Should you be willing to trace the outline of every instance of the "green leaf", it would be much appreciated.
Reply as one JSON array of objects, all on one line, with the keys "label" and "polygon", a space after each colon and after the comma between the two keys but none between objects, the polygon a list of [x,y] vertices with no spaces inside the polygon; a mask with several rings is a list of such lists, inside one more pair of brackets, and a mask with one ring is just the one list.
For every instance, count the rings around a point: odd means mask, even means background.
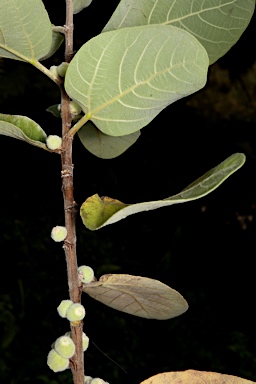
[{"label": "green leaf", "polygon": [[91,4],[92,0],[74,0],[73,13],[76,14],[80,12],[82,10],[87,7]]},{"label": "green leaf", "polygon": [[124,274],[108,274],[102,276],[98,281],[83,285],[83,291],[93,298],[108,306],[117,310],[137,316],[149,319],[153,319],[164,320],[176,317],[182,314],[188,309],[188,305],[186,301],[180,293],[159,281],[152,279],[143,277]]},{"label": "green leaf", "polygon": [[208,67],[208,56],[201,44],[190,34],[182,29],[170,26],[151,25],[147,26],[128,28],[101,34],[87,42],[77,53],[68,67],[65,79],[65,88],[69,96],[79,104],[88,117],[103,133],[113,136],[122,136],[138,131],[155,118],[165,107],[179,99],[195,92],[205,85]]},{"label": "green leaf", "polygon": [[237,153],[232,155],[217,166],[206,173],[179,193],[163,200],[146,202],[134,204],[125,204],[120,201],[105,196],[101,198],[96,194],[90,197],[83,203],[80,210],[80,214],[83,222],[86,227],[91,230],[95,230],[119,221],[130,215],[141,212],[186,202],[201,198],[214,190],[245,163],[245,154]]},{"label": "green leaf", "polygon": [[46,111],[50,113],[56,117],[59,118],[61,118],[60,104],[56,104],[54,105],[53,105],[47,108]]},{"label": "green leaf", "polygon": [[63,42],[64,40],[64,36],[60,33],[56,31],[53,30],[52,33],[52,42],[51,47],[49,51],[45,56],[41,58],[41,60],[45,60],[52,56],[59,48]]},{"label": "green leaf", "polygon": [[45,144],[47,135],[39,125],[35,122],[29,118],[25,116],[15,115],[8,115],[0,114],[0,134],[18,139],[19,139],[33,145],[48,150]]},{"label": "green leaf", "polygon": [[128,27],[152,24],[157,24],[172,25],[186,30],[195,36],[207,50],[211,64],[224,55],[238,40],[248,25],[254,12],[255,4],[255,0],[207,0],[209,1],[195,0],[191,1],[185,0],[158,0],[157,2],[152,0],[121,0],[118,6],[102,32]]},{"label": "green leaf", "polygon": [[92,122],[87,122],[78,132],[79,138],[84,146],[89,152],[98,157],[104,159],[111,159],[117,157],[126,151],[130,146],[134,144],[140,135],[139,131],[128,135],[117,137],[110,136],[103,133],[94,126]]},{"label": "green leaf", "polygon": [[1,0],[0,9],[0,57],[3,57],[31,62],[38,60],[48,54],[51,48],[52,42],[52,26],[42,0]]}]

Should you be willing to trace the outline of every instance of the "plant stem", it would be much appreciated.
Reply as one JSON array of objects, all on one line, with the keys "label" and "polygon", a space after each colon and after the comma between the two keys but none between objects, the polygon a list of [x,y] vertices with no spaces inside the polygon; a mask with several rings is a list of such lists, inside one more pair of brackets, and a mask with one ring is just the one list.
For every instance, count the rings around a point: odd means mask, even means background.
[{"label": "plant stem", "polygon": [[[64,202],[65,225],[67,230],[67,236],[64,242],[64,249],[66,258],[69,290],[70,299],[75,303],[81,303],[81,298],[82,288],[78,278],[77,266],[76,243],[76,230],[75,226],[76,208],[76,204],[74,200],[73,189],[73,176],[72,149],[73,137],[69,137],[68,133],[71,127],[72,119],[69,107],[70,100],[62,84],[60,87],[61,91],[62,129],[62,150],[61,154],[62,170],[62,186]],[[70,362],[70,367],[72,371],[74,384],[84,384],[84,368],[82,344],[83,323],[81,322],[77,325],[70,323],[71,329],[71,335],[76,347],[76,351]],[[70,63],[73,53],[73,0],[66,0],[66,11],[65,38],[65,61]]]}]

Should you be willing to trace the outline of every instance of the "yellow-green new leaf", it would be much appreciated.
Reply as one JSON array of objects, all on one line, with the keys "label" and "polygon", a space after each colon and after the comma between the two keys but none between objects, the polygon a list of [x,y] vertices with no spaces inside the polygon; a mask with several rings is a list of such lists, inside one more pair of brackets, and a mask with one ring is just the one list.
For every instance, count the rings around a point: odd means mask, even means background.
[{"label": "yellow-green new leaf", "polygon": [[161,373],[151,377],[144,381],[139,384],[255,384],[254,382],[238,377],[230,375],[213,372],[200,371],[192,370],[185,370],[187,371],[173,372],[169,372]]},{"label": "yellow-green new leaf", "polygon": [[68,67],[65,79],[65,88],[69,96],[79,104],[86,115],[103,133],[113,136],[120,136],[127,135],[140,130],[156,117],[165,107],[181,98],[191,94],[202,88],[206,82],[209,61],[206,51],[196,38],[182,29],[170,26],[150,25],[131,28],[126,28],[101,34],[88,41],[75,55]]},{"label": "yellow-green new leaf", "polygon": [[52,42],[52,26],[42,0],[1,0],[0,7],[0,57],[31,62],[36,61],[47,55],[51,48]]},{"label": "yellow-green new leaf", "polygon": [[211,65],[222,56],[235,44],[247,27],[253,14],[255,6],[255,0],[212,0],[208,1],[196,0],[191,1],[185,0],[121,0],[118,6],[102,32],[123,28],[136,26],[153,24],[172,25],[186,30],[195,36],[207,50]]},{"label": "yellow-green new leaf", "polygon": [[129,135],[122,136],[118,137],[110,136],[103,133],[99,130],[89,121],[78,132],[79,138],[84,146],[89,152],[98,157],[104,159],[111,159],[117,157],[123,153],[132,145],[136,142],[140,135],[140,131],[135,132]]},{"label": "yellow-green new leaf", "polygon": [[43,130],[36,122],[29,118],[25,116],[15,115],[10,115],[0,114],[0,134],[18,139],[26,142],[32,145],[48,150],[45,143],[47,136]]},{"label": "yellow-green new leaf", "polygon": [[137,276],[122,274],[108,274],[102,276],[98,281],[83,285],[83,291],[93,298],[108,306],[117,310],[137,316],[149,319],[154,319],[163,320],[173,318],[182,314],[188,309],[188,305],[186,301],[180,293],[159,281],[153,279]]},{"label": "yellow-green new leaf", "polygon": [[119,221],[130,215],[141,212],[151,210],[176,204],[188,202],[202,197],[208,194],[214,190],[243,165],[245,161],[245,154],[237,153],[232,155],[217,166],[206,173],[179,193],[171,197],[162,200],[146,202],[134,204],[125,204],[120,201],[105,196],[101,198],[96,194],[88,198],[82,205],[80,210],[80,214],[83,222],[86,227],[91,230],[95,230]]}]

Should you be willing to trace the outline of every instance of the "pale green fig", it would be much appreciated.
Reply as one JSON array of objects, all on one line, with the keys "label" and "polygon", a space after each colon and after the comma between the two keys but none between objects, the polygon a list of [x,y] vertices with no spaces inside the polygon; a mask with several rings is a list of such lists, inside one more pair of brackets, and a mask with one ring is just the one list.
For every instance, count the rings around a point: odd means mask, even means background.
[{"label": "pale green fig", "polygon": [[70,300],[62,300],[60,304],[57,308],[57,310],[59,314],[62,318],[66,318],[67,313],[67,309],[74,303]]},{"label": "pale green fig", "polygon": [[92,379],[92,377],[90,376],[84,376],[84,384],[90,384]]},{"label": "pale green fig", "polygon": [[54,348],[62,357],[70,359],[74,354],[75,352],[75,345],[72,339],[68,336],[61,336],[55,341]]},{"label": "pale green fig", "polygon": [[58,76],[57,66],[54,65],[50,67],[50,71],[55,75]]},{"label": "pale green fig", "polygon": [[62,144],[62,138],[57,135],[49,135],[46,140],[46,144],[49,149],[54,150],[61,148]]},{"label": "pale green fig", "polygon": [[79,321],[83,319],[85,315],[85,310],[84,306],[78,303],[73,303],[67,310],[67,319],[71,322],[75,322]]},{"label": "pale green fig", "polygon": [[70,101],[69,107],[70,109],[70,111],[73,117],[74,117],[80,114],[82,110],[80,106],[74,101]]},{"label": "pale green fig", "polygon": [[57,72],[59,76],[64,78],[69,64],[66,62],[62,62],[57,68]]},{"label": "pale green fig", "polygon": [[90,384],[109,384],[103,380],[99,378],[95,378],[91,380]]},{"label": "pale green fig", "polygon": [[63,371],[69,367],[69,359],[63,357],[54,349],[52,349],[49,353],[47,357],[47,364],[51,370],[52,369],[55,372],[59,372]]},{"label": "pale green fig", "polygon": [[60,242],[64,240],[66,238],[67,234],[67,229],[63,226],[57,226],[52,229],[51,234],[52,239],[56,242]]},{"label": "pale green fig", "polygon": [[[88,348],[89,346],[89,338],[83,331],[82,338],[82,345],[84,353]],[[65,335],[69,337],[71,337],[71,332],[67,332]]]},{"label": "pale green fig", "polygon": [[83,265],[78,268],[79,278],[81,282],[85,283],[89,283],[93,281],[94,277],[94,272],[92,268],[88,266]]}]

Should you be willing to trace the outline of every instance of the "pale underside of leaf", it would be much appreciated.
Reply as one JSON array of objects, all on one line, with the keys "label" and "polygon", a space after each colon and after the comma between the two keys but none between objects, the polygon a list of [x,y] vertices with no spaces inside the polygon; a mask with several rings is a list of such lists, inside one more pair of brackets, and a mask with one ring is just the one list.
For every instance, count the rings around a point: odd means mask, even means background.
[{"label": "pale underside of leaf", "polygon": [[213,372],[202,371],[192,370],[185,370],[187,371],[169,372],[161,373],[151,377],[140,383],[141,384],[253,384],[254,382],[236,376],[224,374]]},{"label": "pale underside of leaf", "polygon": [[89,6],[92,2],[92,0],[74,0],[73,3],[74,4],[73,7],[73,13],[76,14],[83,10],[85,8]]},{"label": "pale underside of leaf", "polygon": [[24,141],[30,144],[47,150],[46,144],[45,144],[47,136],[41,127],[35,122],[29,118],[25,116],[13,115],[8,115],[0,114],[0,134]]},{"label": "pale underside of leaf", "polygon": [[89,152],[98,157],[104,159],[111,159],[117,157],[123,153],[132,145],[136,142],[140,135],[139,131],[132,133],[133,134],[118,137],[110,136],[103,133],[94,126],[90,121],[78,131],[78,136],[84,146]]},{"label": "pale underside of leaf", "polygon": [[51,23],[42,1],[40,0],[1,0],[0,9],[0,57],[10,58],[17,60],[22,60],[30,62],[34,60],[38,60],[46,55],[51,48],[52,38],[52,30]]},{"label": "pale underside of leaf", "polygon": [[180,315],[188,309],[188,304],[181,294],[173,289],[157,280],[147,278],[143,277],[123,274],[108,274],[101,277],[99,281],[83,285],[83,291],[90,295],[93,298],[108,306],[117,310],[137,316],[150,319],[166,320]]},{"label": "pale underside of leaf", "polygon": [[134,204],[125,204],[120,201],[107,197],[100,198],[97,194],[90,197],[83,203],[80,210],[80,214],[83,222],[86,227],[91,230],[95,230],[119,221],[130,215],[141,212],[169,206],[176,204],[188,202],[202,197],[208,194],[214,190],[245,163],[245,154],[238,153],[231,156],[215,167],[191,184],[178,194],[163,200],[153,201]]},{"label": "pale underside of leaf", "polygon": [[121,0],[118,6],[102,32],[141,25],[157,24],[166,25],[173,25],[189,32],[195,36],[207,50],[211,64],[213,63],[226,53],[238,40],[248,25],[254,12],[255,4],[255,0],[212,0],[208,1],[196,0],[189,1],[185,0]]},{"label": "pale underside of leaf", "polygon": [[77,53],[69,65],[65,79],[65,88],[70,97],[78,103],[91,121],[105,134],[115,136],[126,135],[140,130],[156,117],[165,107],[181,98],[193,93],[200,89],[205,85],[209,63],[207,53],[200,43],[193,36],[179,28],[168,26],[151,25],[124,29],[100,34],[86,43]]},{"label": "pale underside of leaf", "polygon": [[52,33],[52,42],[51,47],[47,54],[39,60],[45,60],[51,57],[59,48],[63,42],[64,40],[64,36],[60,33],[53,30]]}]

